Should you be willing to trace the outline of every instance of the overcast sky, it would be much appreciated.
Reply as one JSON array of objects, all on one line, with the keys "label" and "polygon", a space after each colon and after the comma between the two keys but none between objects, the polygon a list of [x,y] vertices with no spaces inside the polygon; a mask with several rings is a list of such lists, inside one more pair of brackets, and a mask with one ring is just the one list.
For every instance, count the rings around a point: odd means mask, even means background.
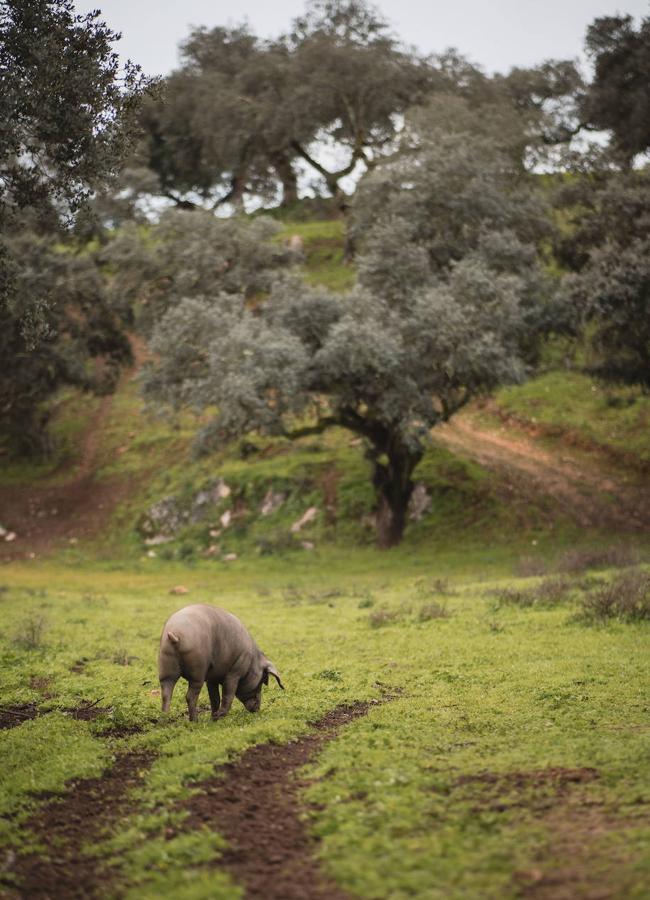
[{"label": "overcast sky", "polygon": [[[638,17],[650,15],[650,2],[644,0],[491,0],[388,0],[377,4],[396,32],[404,41],[429,54],[454,46],[466,57],[490,71],[504,71],[515,65],[529,66],[550,58],[575,58],[581,54],[586,27],[595,17],[620,13]],[[304,0],[236,0],[232,3],[215,0],[100,0],[95,3],[76,0],[76,8],[82,13],[99,7],[107,24],[123,35],[119,48],[121,55],[139,63],[148,75],[165,74],[177,65],[177,47],[192,25],[235,25],[247,20],[254,32],[269,38],[286,30],[291,20],[303,11]]]}]

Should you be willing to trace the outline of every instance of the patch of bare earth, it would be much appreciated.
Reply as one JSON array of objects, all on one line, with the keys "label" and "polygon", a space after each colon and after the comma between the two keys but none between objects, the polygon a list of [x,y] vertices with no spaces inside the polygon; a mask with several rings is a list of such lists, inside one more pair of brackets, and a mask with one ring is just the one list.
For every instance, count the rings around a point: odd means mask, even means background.
[{"label": "patch of bare earth", "polygon": [[105,895],[107,883],[112,873],[96,858],[82,854],[82,848],[89,846],[113,827],[125,813],[125,803],[128,793],[138,786],[152,762],[152,755],[140,752],[127,754],[117,759],[112,768],[99,778],[71,781],[62,796],[51,799],[26,822],[24,827],[32,834],[39,847],[38,852],[17,855],[6,868],[12,877],[11,885],[18,884],[13,896],[46,900],[50,898],[91,898]]},{"label": "patch of bare earth", "polygon": [[547,830],[548,838],[539,848],[531,866],[512,875],[517,895],[528,900],[616,900],[625,896],[630,883],[630,870],[634,861],[625,849],[625,841],[611,841],[612,835],[619,834],[634,823],[617,815],[600,800],[586,790],[586,786],[599,780],[599,773],[593,768],[568,768],[554,767],[526,772],[495,773],[487,772],[459,778],[456,786],[474,806],[476,812],[512,812],[532,817]]},{"label": "patch of bare earth", "polygon": [[586,453],[568,445],[550,450],[542,446],[530,435],[512,425],[491,428],[478,421],[474,413],[466,412],[455,417],[448,423],[437,427],[432,431],[433,440],[457,454],[475,460],[499,476],[500,487],[513,496],[550,499],[563,514],[583,527],[631,533],[645,532],[650,526],[650,484],[636,473],[627,475],[623,470],[612,471],[611,463],[596,452]]},{"label": "patch of bare earth", "polygon": [[7,707],[0,708],[0,730],[12,728],[35,718],[40,714],[37,705],[33,703],[26,703]]},{"label": "patch of bare earth", "polygon": [[[103,398],[98,408],[88,422],[82,438],[78,461],[74,468],[68,459],[52,474],[58,479],[58,484],[0,485],[0,524],[18,536],[14,542],[0,541],[0,563],[46,555],[63,546],[90,538],[100,534],[113,510],[133,492],[133,483],[131,479],[114,478],[98,481],[95,476],[103,427],[112,409],[113,395]],[[123,372],[121,383],[133,377],[135,371],[147,358],[146,349],[137,337],[130,338],[136,368]]]},{"label": "patch of bare earth", "polygon": [[181,805],[189,814],[182,826],[184,831],[207,826],[225,837],[229,844],[215,865],[228,871],[236,882],[244,887],[247,897],[269,900],[344,900],[348,895],[327,878],[321,870],[314,854],[317,845],[305,828],[299,794],[309,783],[296,775],[341,728],[366,714],[370,704],[358,703],[337,708],[315,723],[310,733],[284,745],[265,744],[252,747],[238,760],[223,767],[212,777],[193,786],[201,790]]}]

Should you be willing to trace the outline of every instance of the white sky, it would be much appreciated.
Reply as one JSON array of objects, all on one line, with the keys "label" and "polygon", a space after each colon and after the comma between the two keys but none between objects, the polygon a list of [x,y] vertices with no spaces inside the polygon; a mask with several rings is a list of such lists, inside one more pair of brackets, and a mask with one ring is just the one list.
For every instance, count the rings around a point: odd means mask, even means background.
[{"label": "white sky", "polygon": [[[576,58],[581,54],[586,26],[599,15],[630,14],[637,18],[650,15],[650,2],[646,0],[429,0],[382,0],[377,4],[402,40],[426,53],[439,52],[454,46],[466,57],[490,71],[505,71],[514,66],[530,66],[550,58]],[[254,32],[263,37],[273,37],[287,29],[292,19],[304,10],[304,0],[238,0],[234,4],[216,0],[99,0],[95,3],[77,0],[75,6],[80,13],[100,7],[104,22],[123,35],[119,48],[121,55],[139,63],[147,75],[166,74],[178,64],[177,47],[192,26],[237,25],[246,19]]]}]

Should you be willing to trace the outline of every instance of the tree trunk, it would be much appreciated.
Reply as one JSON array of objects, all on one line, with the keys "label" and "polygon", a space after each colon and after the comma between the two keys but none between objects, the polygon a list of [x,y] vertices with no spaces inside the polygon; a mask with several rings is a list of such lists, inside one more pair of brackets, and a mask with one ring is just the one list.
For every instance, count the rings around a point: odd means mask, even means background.
[{"label": "tree trunk", "polygon": [[376,525],[378,546],[383,549],[388,549],[400,543],[406,526],[408,505],[414,486],[410,476],[422,456],[422,452],[411,450],[398,443],[392,445],[386,455],[387,463],[381,462],[375,455],[373,478],[378,504]]},{"label": "tree trunk", "polygon": [[298,189],[297,178],[292,166],[290,160],[283,156],[278,156],[273,159],[273,166],[282,185],[282,198],[280,204],[281,208],[285,208],[290,207],[296,204],[298,200]]}]

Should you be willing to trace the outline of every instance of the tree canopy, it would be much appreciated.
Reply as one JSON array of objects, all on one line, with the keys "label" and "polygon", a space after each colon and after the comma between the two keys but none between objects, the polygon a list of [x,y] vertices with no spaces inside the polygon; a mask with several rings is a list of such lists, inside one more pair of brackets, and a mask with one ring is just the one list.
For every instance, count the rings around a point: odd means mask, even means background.
[{"label": "tree canopy", "polygon": [[583,98],[582,115],[585,122],[596,128],[611,131],[615,147],[629,164],[637,154],[647,151],[650,147],[650,93],[648,89],[650,82],[650,17],[643,18],[636,30],[632,16],[604,16],[595,20],[588,28],[586,39],[586,49],[593,62],[594,76]]},{"label": "tree canopy", "polygon": [[[544,230],[544,211],[524,186],[509,182],[510,163],[495,150],[468,145],[463,136],[453,135],[405,160],[377,167],[360,194],[360,212],[374,221],[359,261],[360,286],[348,295],[308,287],[296,278],[276,280],[267,299],[252,309],[238,296],[216,293],[185,299],[169,310],[155,329],[152,344],[156,359],[147,376],[146,392],[155,402],[204,409],[217,406],[219,413],[200,436],[204,446],[256,429],[293,438],[338,425],[364,438],[377,497],[378,542],[384,547],[398,543],[404,530],[414,468],[421,458],[431,427],[447,419],[473,396],[498,384],[523,378],[526,367],[524,352],[548,288],[537,263],[536,239]],[[387,255],[399,274],[389,279],[383,263]]]},{"label": "tree canopy", "polygon": [[[40,404],[62,383],[104,390],[114,382],[116,364],[129,358],[129,348],[104,286],[90,258],[59,246],[70,237],[65,229],[86,199],[116,172],[129,147],[137,106],[148,83],[130,62],[121,68],[113,46],[118,37],[99,18],[98,13],[76,15],[72,0],[8,0],[0,14],[0,314],[0,342],[3,364],[0,379],[0,430],[5,445],[22,452],[43,450],[49,446],[43,428],[46,418]],[[93,372],[92,360],[97,358],[99,369]]]}]

